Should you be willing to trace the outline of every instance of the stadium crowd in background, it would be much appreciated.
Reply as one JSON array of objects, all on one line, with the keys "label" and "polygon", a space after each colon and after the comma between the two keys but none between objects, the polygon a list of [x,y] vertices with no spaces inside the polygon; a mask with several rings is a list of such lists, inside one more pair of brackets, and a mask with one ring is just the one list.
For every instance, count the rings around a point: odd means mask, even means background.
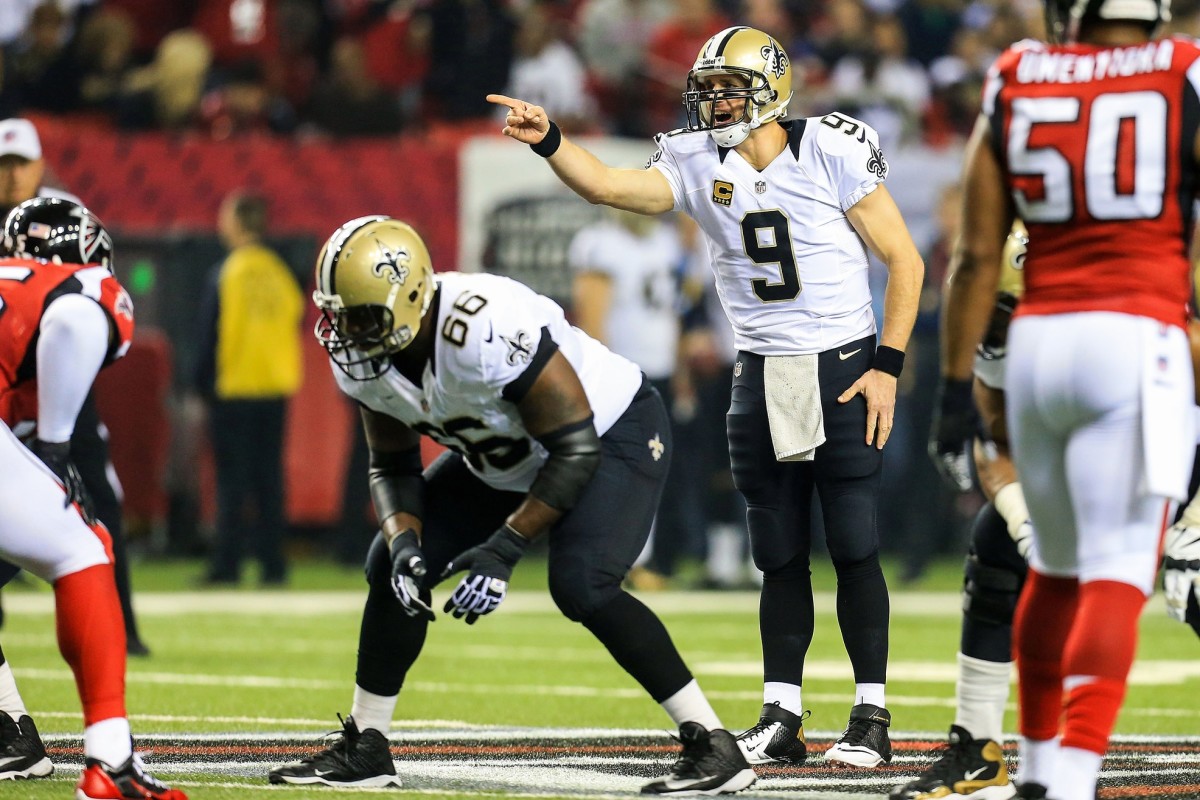
[{"label": "stadium crowd in background", "polygon": [[[3,51],[0,116],[37,111],[83,116],[126,129],[195,130],[220,139],[249,132],[321,132],[336,136],[393,134],[431,120],[454,122],[495,119],[482,97],[498,88],[559,111],[564,129],[646,136],[681,124],[678,75],[687,70],[705,38],[734,22],[755,26],[773,35],[795,60],[798,92],[794,113],[813,116],[835,108],[872,124],[887,147],[900,140],[938,143],[970,132],[986,67],[1010,43],[1041,32],[1041,5],[1017,0],[705,0],[344,0],[173,0],[12,0],[0,5],[0,47]],[[1189,0],[1175,7],[1176,26],[1186,30],[1197,3]]]}]

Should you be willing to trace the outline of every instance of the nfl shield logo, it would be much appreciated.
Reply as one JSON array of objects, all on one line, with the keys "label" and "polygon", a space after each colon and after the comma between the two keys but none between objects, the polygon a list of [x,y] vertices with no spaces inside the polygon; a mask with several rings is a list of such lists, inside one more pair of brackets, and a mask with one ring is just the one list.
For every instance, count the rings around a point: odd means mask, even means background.
[{"label": "nfl shield logo", "polygon": [[733,373],[735,378],[740,377],[742,373],[743,365],[741,361],[737,361],[735,364]]},{"label": "nfl shield logo", "polygon": [[755,184],[755,190],[757,194],[764,194],[767,189],[767,184],[763,181],[757,181]]}]

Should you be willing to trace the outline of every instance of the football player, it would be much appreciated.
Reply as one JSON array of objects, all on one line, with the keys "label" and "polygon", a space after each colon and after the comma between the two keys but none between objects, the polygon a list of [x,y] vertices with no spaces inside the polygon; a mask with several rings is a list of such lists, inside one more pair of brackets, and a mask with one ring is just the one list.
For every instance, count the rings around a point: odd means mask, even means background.
[{"label": "football player", "polygon": [[[113,573],[111,543],[105,527],[90,518],[64,443],[79,405],[100,365],[123,354],[133,326],[130,300],[105,266],[91,259],[101,251],[108,257],[108,232],[85,210],[71,203],[77,213],[65,225],[24,224],[25,204],[11,212],[5,224],[5,250],[23,255],[0,258],[0,408],[5,422],[0,432],[0,552],[7,580],[20,567],[54,585],[59,647],[74,674],[83,706],[85,766],[75,794],[82,800],[186,800],[186,796],[146,773],[139,757],[133,753],[124,699],[125,631]],[[25,710],[8,665],[0,653],[0,779],[49,776],[53,769],[32,719]],[[52,386],[57,396],[40,406],[35,446],[41,461],[21,446],[6,422],[40,397],[21,388],[18,378],[36,362],[42,391]],[[61,253],[69,253],[72,260],[91,264],[63,263]]]},{"label": "football player", "polygon": [[1004,250],[1004,269],[987,333],[975,356],[973,380],[944,386],[929,448],[939,471],[961,492],[973,486],[964,443],[969,445],[979,484],[988,500],[975,519],[964,571],[964,600],[956,695],[957,707],[947,746],[919,778],[893,788],[890,800],[931,800],[956,797],[977,800],[1005,800],[1015,794],[1002,750],[1003,718],[1011,675],[1011,636],[1013,615],[1025,576],[1032,529],[1022,490],[1011,460],[1004,414],[1004,381],[1007,329],[1023,288],[1021,276],[1028,238],[1023,224],[1016,221]]},{"label": "football player", "polygon": [[[131,589],[121,507],[121,489],[109,457],[108,431],[99,417],[94,395],[89,391],[78,411],[70,438],[69,456],[79,472],[80,485],[89,497],[95,516],[104,523],[112,538],[114,555],[114,569],[126,627],[127,650],[130,655],[146,656],[150,652],[139,634],[131,598]],[[26,118],[0,119],[0,219],[4,219],[13,208],[31,199],[62,199],[78,205],[85,205],[78,197],[46,185],[43,180],[47,168],[36,126]],[[40,212],[52,216],[68,206],[44,207]],[[81,256],[65,256],[65,263],[75,263]]]},{"label": "football player", "polygon": [[[645,170],[611,169],[564,135],[542,107],[497,94],[487,99],[509,108],[503,133],[532,147],[567,185],[587,200],[650,215],[679,209],[694,218],[706,239],[719,294],[738,346],[727,427],[734,482],[745,498],[753,559],[764,576],[760,607],[760,628],[764,658],[764,702],[758,723],[738,737],[752,763],[802,763],[806,757],[801,689],[805,656],[813,636],[814,616],[810,570],[811,514],[814,491],[821,504],[827,544],[838,578],[838,619],[856,683],[848,727],[825,755],[826,761],[869,768],[891,760],[885,690],[890,600],[879,562],[876,520],[883,448],[892,430],[897,380],[917,311],[924,266],[897,207],[883,183],[889,169],[874,129],[842,113],[784,121],[792,94],[791,60],[775,39],[754,28],[732,26],[709,39],[698,54],[683,94],[689,126],[657,137],[658,149]],[[868,282],[868,252],[873,252],[889,271],[879,343]]]},{"label": "football player", "polygon": [[1186,112],[1200,93],[1200,44],[1182,37],[1151,38],[1168,13],[1166,0],[1047,0],[1047,24],[1055,45],[1024,41],[1005,51],[988,73],[981,114],[967,147],[963,231],[951,263],[944,313],[942,375],[946,382],[969,380],[976,346],[983,340],[998,284],[1002,247],[1014,218],[1023,220],[1029,231],[1024,294],[1009,329],[1005,382],[1007,421],[1012,451],[1034,527],[1028,573],[1014,617],[1014,651],[1019,671],[1020,797],[1092,800],[1106,745],[1123,700],[1136,645],[1137,620],[1155,579],[1163,521],[1172,503],[1185,498],[1193,449],[1193,372],[1185,323],[1191,273],[1187,252],[1194,190],[1190,177],[1200,164],[1199,120]]},{"label": "football player", "polygon": [[[683,752],[670,774],[643,787],[643,794],[716,794],[744,789],[756,779],[729,732],[724,729],[657,617],[620,585],[646,542],[671,458],[670,426],[663,402],[635,365],[568,324],[559,305],[512,280],[488,274],[434,274],[427,248],[415,230],[398,220],[373,215],[348,222],[333,234],[318,257],[314,301],[322,312],[315,333],[329,354],[339,387],[359,403],[370,452],[370,488],[381,529],[367,556],[368,595],[361,624],[354,700],[341,736],[330,748],[270,772],[271,783],[377,786],[400,785],[386,739],[398,695],[433,620],[431,590],[440,580],[462,572],[443,611],[472,624],[501,605],[514,567],[535,538],[549,539],[549,592],[564,615],[588,629],[679,725]],[[449,448],[423,475],[419,440],[424,433]]]}]

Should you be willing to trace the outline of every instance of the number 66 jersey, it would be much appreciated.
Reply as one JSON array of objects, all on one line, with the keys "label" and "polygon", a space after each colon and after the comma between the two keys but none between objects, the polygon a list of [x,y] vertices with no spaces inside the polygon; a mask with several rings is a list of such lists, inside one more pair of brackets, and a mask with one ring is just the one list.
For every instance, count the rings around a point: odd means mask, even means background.
[{"label": "number 66 jersey", "polygon": [[692,216],[703,233],[716,279],[717,294],[732,325],[737,349],[765,356],[821,353],[876,332],[868,280],[868,249],[847,218],[845,212],[877,188],[889,171],[875,131],[859,121],[838,113],[781,123],[788,132],[788,145],[764,170],[758,171],[735,150],[717,146],[710,136],[678,131],[656,137],[659,148],[649,163],[666,177],[674,196],[674,207]]},{"label": "number 66 jersey", "polygon": [[499,490],[526,492],[546,460],[547,452],[524,428],[517,406],[556,351],[561,351],[578,376],[590,404],[597,433],[602,437],[626,410],[643,381],[639,367],[567,323],[561,306],[513,279],[490,274],[449,272],[436,275],[435,313],[424,323],[436,327],[435,343],[418,387],[394,368],[366,381],[352,378],[330,362],[340,389],[369,409],[394,418],[463,456],[469,468],[486,483]]},{"label": "number 66 jersey", "polygon": [[1091,44],[1048,45],[1031,41],[1018,43],[1001,55],[990,70],[983,94],[983,112],[991,121],[993,149],[1017,211],[1029,230],[1025,272],[1025,293],[1016,315],[1109,311],[1145,316],[1173,325],[1183,325],[1191,293],[1188,248],[1192,227],[1192,204],[1197,188],[1195,145],[1200,119],[1200,48],[1193,39],[1174,37],[1131,46],[1107,47]]}]

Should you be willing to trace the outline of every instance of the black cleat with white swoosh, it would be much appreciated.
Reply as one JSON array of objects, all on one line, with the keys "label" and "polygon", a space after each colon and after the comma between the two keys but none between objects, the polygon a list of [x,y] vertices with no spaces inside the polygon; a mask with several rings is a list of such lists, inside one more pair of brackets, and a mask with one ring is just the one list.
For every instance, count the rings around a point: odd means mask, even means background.
[{"label": "black cleat with white swoosh", "polygon": [[26,779],[50,776],[53,771],[53,766],[48,757],[47,752],[31,717],[23,714],[15,721],[8,713],[0,711],[0,780]]},{"label": "black cleat with white swoosh", "polygon": [[680,726],[679,739],[682,746],[682,752],[667,776],[641,787],[641,794],[666,795],[703,795],[708,796],[737,792],[755,783],[756,777],[731,734],[723,729],[707,730],[696,722],[686,722]]},{"label": "black cleat with white swoosh", "polygon": [[400,787],[402,783],[396,772],[387,737],[373,729],[359,730],[353,718],[349,716],[343,720],[343,731],[332,733],[330,746],[313,755],[269,771],[269,781],[273,784],[320,784],[337,787]]}]

